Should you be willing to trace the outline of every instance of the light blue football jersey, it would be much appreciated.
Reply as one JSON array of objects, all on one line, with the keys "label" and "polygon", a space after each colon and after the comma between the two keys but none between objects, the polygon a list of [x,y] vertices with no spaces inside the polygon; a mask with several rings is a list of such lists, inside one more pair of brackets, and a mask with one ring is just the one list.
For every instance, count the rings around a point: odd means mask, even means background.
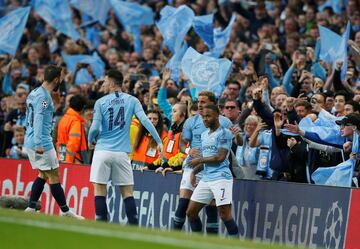
[{"label": "light blue football jersey", "polygon": [[54,148],[51,133],[53,125],[53,121],[54,107],[52,99],[50,93],[44,88],[41,86],[34,89],[28,96],[26,102],[26,132],[24,144],[24,147],[34,150],[39,147],[43,147],[44,151],[48,151]]},{"label": "light blue football jersey", "polygon": [[[202,116],[199,114],[197,114],[186,120],[184,124],[182,134],[182,138],[190,142],[190,148],[196,148],[201,149],[201,136],[203,132],[208,129],[204,125]],[[233,125],[231,121],[227,118],[223,116],[219,116],[220,127],[229,128]],[[185,161],[184,165],[182,166],[185,168],[189,168],[188,163],[193,159],[189,156],[188,156]]]},{"label": "light blue football jersey", "polygon": [[101,150],[123,152],[130,153],[131,149],[130,140],[130,127],[133,115],[139,112],[144,112],[142,107],[138,99],[128,94],[121,92],[114,92],[103,97],[96,101],[94,108],[94,115],[93,119],[99,121],[101,124],[100,132],[97,139],[95,150]]},{"label": "light blue football jersey", "polygon": [[202,180],[206,182],[209,181],[213,181],[223,179],[229,180],[233,179],[232,174],[229,167],[230,162],[229,161],[229,154],[231,150],[233,135],[230,130],[229,130],[220,126],[217,130],[210,134],[209,135],[210,129],[208,129],[201,134],[201,142],[202,140],[201,146],[202,156],[203,158],[214,156],[218,154],[218,149],[222,148],[227,150],[227,154],[225,159],[222,163],[210,164],[208,163],[204,164],[204,168],[202,178]]}]

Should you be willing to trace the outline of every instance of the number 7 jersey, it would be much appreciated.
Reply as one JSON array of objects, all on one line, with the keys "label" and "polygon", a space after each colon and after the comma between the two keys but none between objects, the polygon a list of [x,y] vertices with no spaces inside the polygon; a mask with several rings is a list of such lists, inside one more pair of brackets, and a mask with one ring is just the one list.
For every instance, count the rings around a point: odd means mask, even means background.
[{"label": "number 7 jersey", "polygon": [[99,150],[123,152],[130,153],[132,149],[130,143],[130,127],[133,115],[139,112],[143,112],[143,108],[138,99],[128,94],[120,92],[113,92],[97,100],[94,107],[94,111],[93,122],[97,120],[101,123],[100,133],[97,139],[95,150]]}]

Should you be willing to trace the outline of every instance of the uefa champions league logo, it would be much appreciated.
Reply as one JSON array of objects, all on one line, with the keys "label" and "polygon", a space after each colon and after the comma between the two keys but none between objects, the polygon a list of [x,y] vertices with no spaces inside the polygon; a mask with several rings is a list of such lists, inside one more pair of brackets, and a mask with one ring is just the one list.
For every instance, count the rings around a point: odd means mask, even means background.
[{"label": "uefa champions league logo", "polygon": [[328,211],[326,219],[323,242],[324,242],[324,246],[326,249],[333,248],[338,249],[341,241],[341,232],[343,221],[343,217],[342,208],[338,206],[338,201],[335,202],[333,202],[331,207]]},{"label": "uefa champions league logo", "polygon": [[216,82],[216,77],[220,67],[219,63],[214,60],[215,61],[204,61],[200,60],[194,64],[191,70],[191,77],[193,80],[193,82],[197,82],[197,84],[199,84],[205,87],[209,84],[210,85],[212,85],[212,83]]}]

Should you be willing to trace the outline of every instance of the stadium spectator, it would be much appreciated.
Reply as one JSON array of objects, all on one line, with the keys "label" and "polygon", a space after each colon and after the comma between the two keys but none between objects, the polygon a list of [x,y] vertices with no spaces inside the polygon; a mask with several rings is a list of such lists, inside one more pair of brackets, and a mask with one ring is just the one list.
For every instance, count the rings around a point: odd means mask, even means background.
[{"label": "stadium spectator", "polygon": [[20,126],[16,126],[14,130],[14,132],[15,144],[11,147],[10,152],[10,158],[15,159],[28,159],[28,157],[26,153],[23,148],[24,143],[25,131],[24,127]]},{"label": "stadium spectator", "polygon": [[83,111],[86,104],[86,100],[80,95],[74,95],[70,100],[69,107],[64,115],[61,119],[58,125],[57,142],[57,150],[58,158],[60,162],[67,163],[88,164],[89,162],[87,154],[87,144],[85,132],[85,119],[80,115]]}]

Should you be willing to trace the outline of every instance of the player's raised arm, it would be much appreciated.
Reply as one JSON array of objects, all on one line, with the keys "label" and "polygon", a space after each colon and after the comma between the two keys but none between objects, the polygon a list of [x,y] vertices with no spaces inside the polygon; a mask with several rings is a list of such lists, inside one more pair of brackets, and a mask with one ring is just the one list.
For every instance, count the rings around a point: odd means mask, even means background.
[{"label": "player's raised arm", "polygon": [[90,128],[88,138],[89,147],[95,143],[96,141],[96,139],[100,131],[101,124],[102,120],[102,116],[100,106],[98,100],[95,104],[94,108],[94,112],[93,121]]},{"label": "player's raised arm", "polygon": [[[134,112],[138,119],[141,123],[150,133],[155,140],[159,147],[162,147],[162,141],[156,129],[144,112],[139,100],[138,100],[134,98],[135,107],[135,111]],[[162,148],[159,149],[162,150]]]}]

